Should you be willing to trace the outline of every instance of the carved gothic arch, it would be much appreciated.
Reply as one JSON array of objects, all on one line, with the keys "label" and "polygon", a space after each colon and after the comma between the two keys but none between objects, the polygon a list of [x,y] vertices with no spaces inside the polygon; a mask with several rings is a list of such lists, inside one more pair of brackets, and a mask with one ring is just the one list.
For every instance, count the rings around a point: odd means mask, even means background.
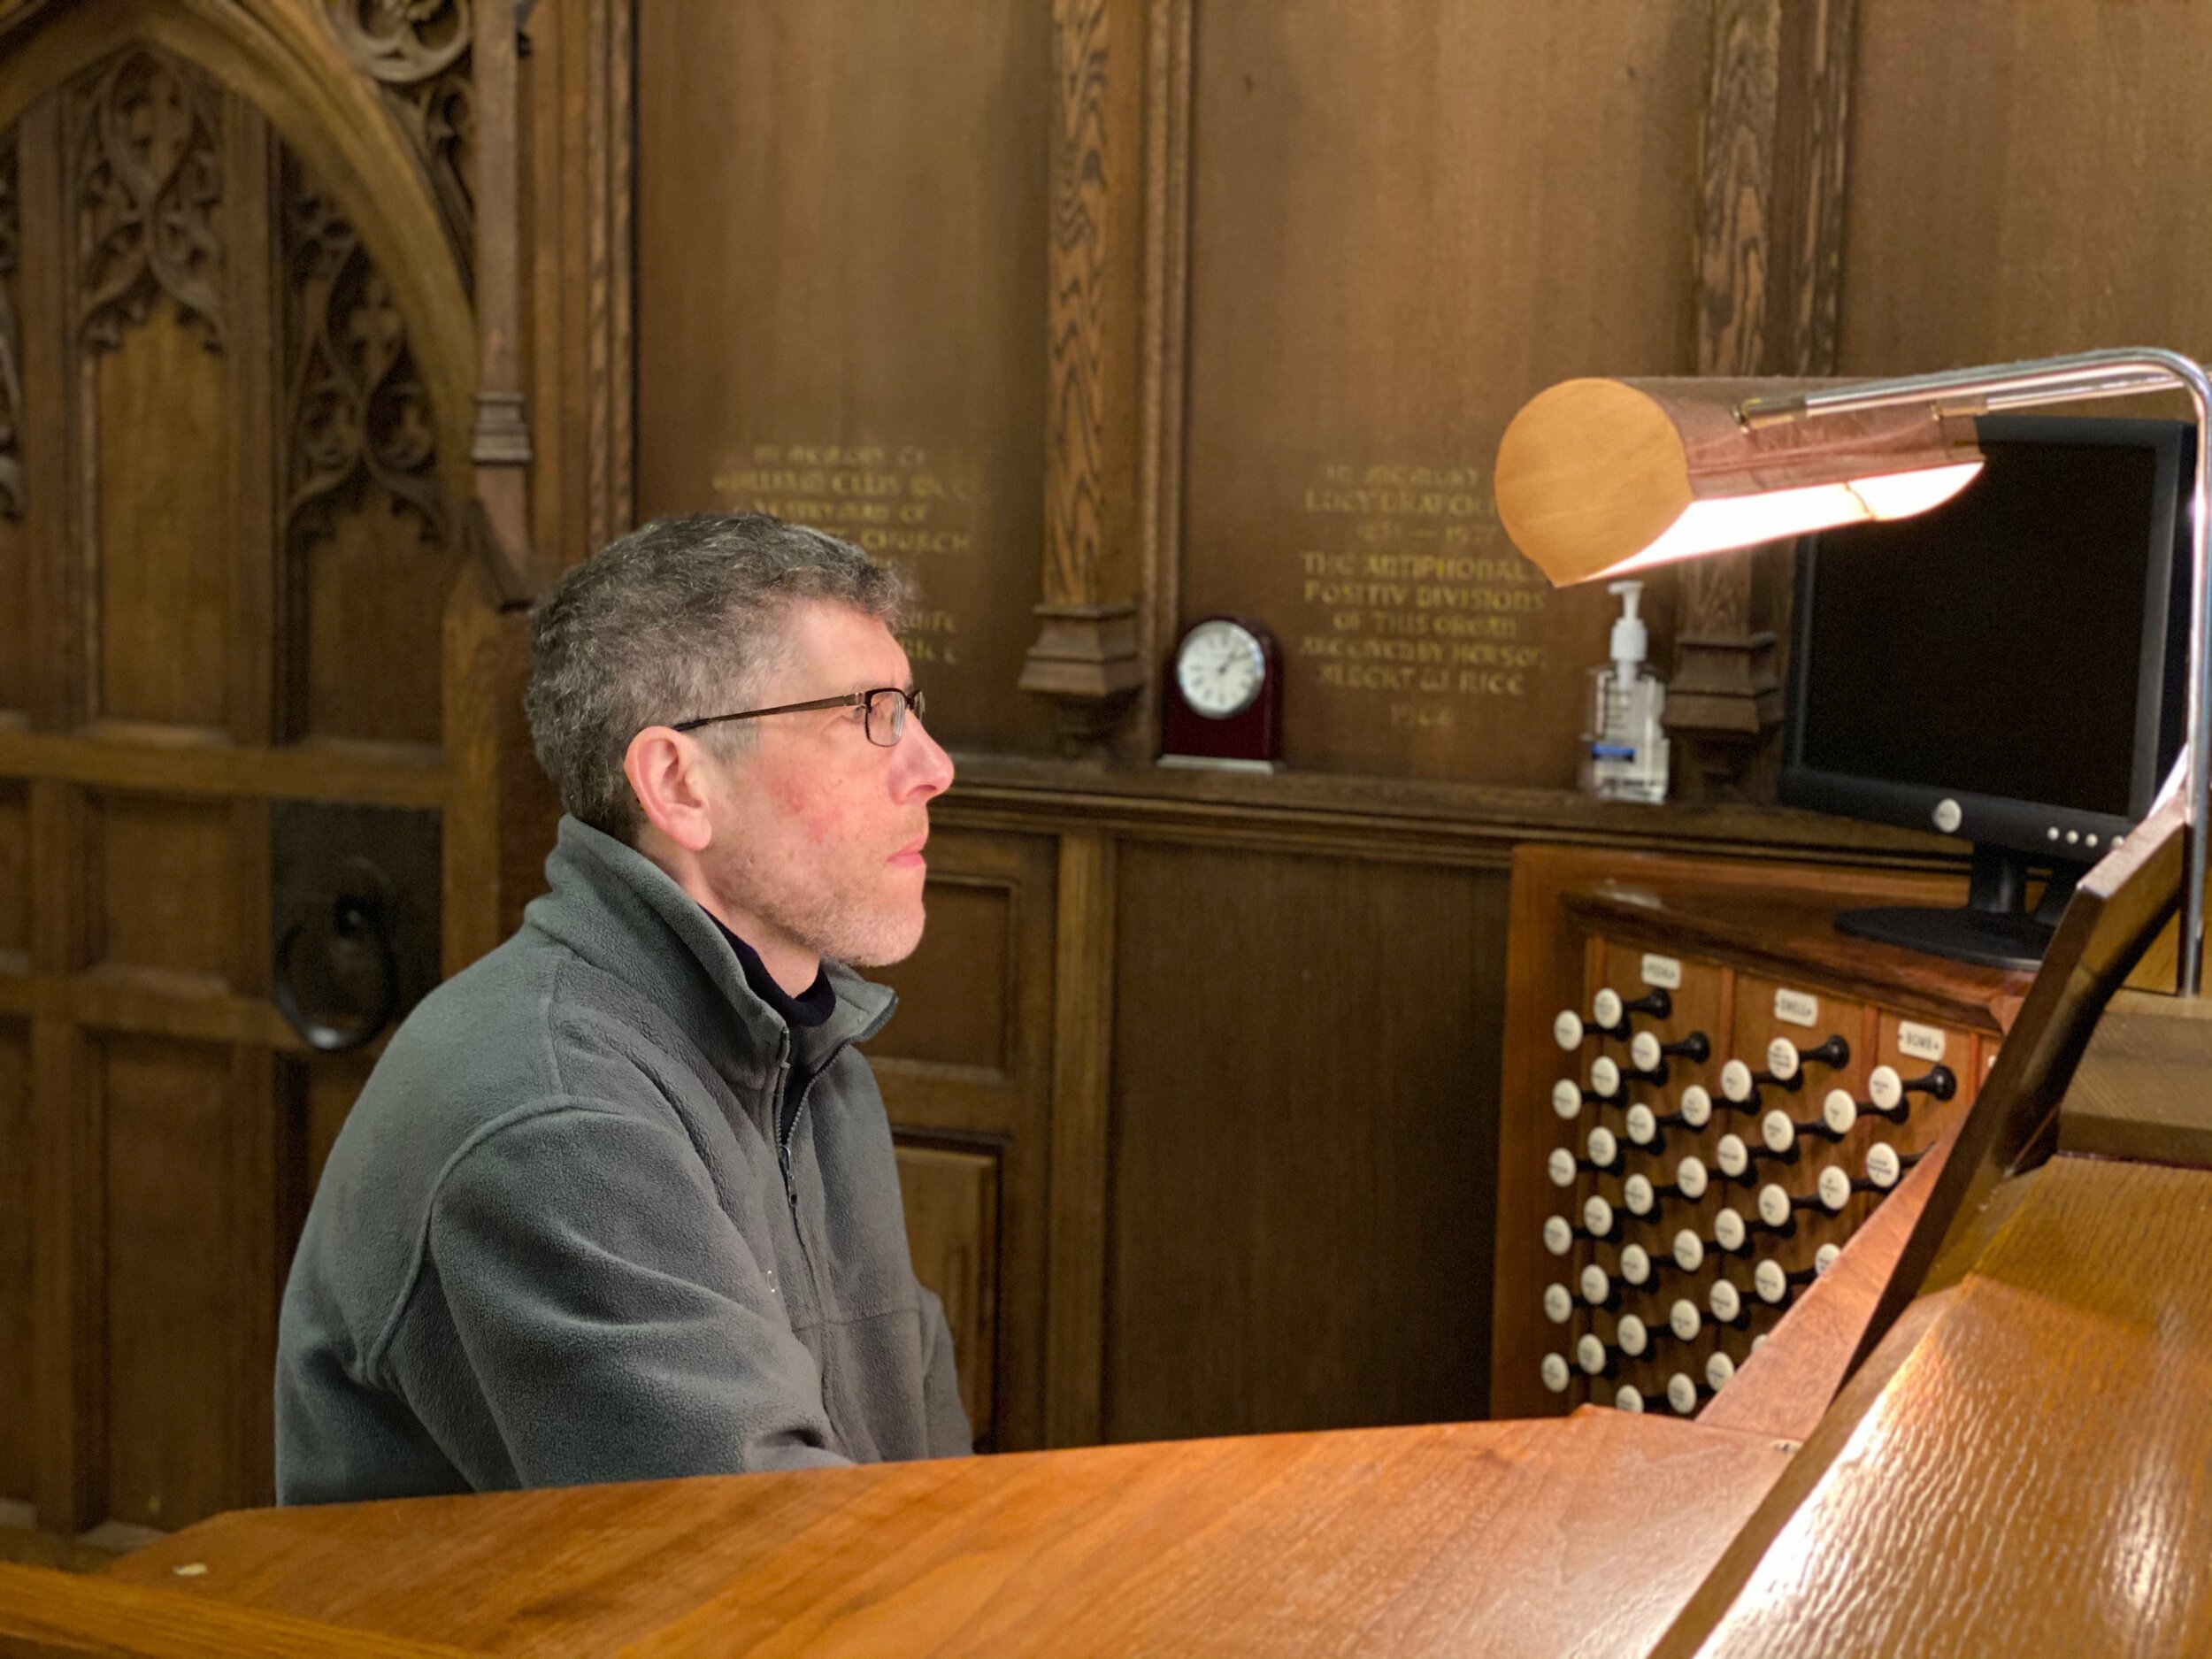
[{"label": "carved gothic arch", "polygon": [[437,480],[446,501],[469,508],[455,514],[457,529],[482,561],[495,591],[510,600],[527,597],[535,585],[519,526],[511,520],[495,534],[481,510],[476,436],[482,359],[477,314],[449,222],[423,161],[387,108],[377,84],[349,59],[319,7],[292,0],[0,0],[0,132],[12,127],[36,98],[133,42],[146,42],[196,65],[251,102],[332,192],[391,289],[434,415]]}]

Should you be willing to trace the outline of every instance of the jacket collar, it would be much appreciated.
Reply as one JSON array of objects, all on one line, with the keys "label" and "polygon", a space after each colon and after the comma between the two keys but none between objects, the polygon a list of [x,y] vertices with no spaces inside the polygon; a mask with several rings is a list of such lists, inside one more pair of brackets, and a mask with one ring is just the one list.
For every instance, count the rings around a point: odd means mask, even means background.
[{"label": "jacket collar", "polygon": [[824,964],[838,1003],[824,1025],[792,1034],[780,1017],[749,987],[733,950],[710,916],[664,872],[628,844],[565,815],[546,867],[550,890],[526,907],[526,921],[672,1013],[733,1087],[758,1089],[772,1077],[790,1045],[796,1063],[806,1071],[819,1071],[842,1047],[874,1037],[895,1010],[895,995],[833,960]]}]

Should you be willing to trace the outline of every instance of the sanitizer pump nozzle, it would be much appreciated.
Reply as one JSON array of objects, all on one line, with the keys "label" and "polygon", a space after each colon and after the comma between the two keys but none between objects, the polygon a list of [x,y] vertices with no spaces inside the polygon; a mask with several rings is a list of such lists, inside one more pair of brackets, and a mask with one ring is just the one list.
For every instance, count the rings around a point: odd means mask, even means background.
[{"label": "sanitizer pump nozzle", "polygon": [[1670,748],[1661,724],[1664,703],[1664,684],[1644,667],[1648,648],[1647,626],[1639,613],[1643,582],[1628,579],[1610,584],[1609,591],[1623,600],[1623,612],[1612,626],[1609,664],[1591,670],[1590,730],[1585,734],[1585,750],[1578,778],[1584,789],[1609,797],[1656,803],[1665,799]]}]

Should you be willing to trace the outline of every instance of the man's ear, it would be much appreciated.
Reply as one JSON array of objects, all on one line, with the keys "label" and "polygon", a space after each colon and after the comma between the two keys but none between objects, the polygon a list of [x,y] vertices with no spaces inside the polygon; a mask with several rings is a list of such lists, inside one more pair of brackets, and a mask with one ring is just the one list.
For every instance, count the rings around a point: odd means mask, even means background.
[{"label": "man's ear", "polygon": [[712,826],[709,809],[707,772],[713,763],[700,743],[663,725],[646,727],[632,738],[624,757],[624,772],[648,821],[678,847],[693,854],[703,850],[712,841]]}]

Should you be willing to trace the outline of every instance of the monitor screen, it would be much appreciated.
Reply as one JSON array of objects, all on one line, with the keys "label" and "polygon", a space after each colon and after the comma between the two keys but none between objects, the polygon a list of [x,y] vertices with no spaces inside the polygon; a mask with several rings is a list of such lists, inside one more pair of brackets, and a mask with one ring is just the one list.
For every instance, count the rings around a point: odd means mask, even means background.
[{"label": "monitor screen", "polygon": [[1929,821],[1917,803],[1930,795],[1986,797],[2047,809],[2041,819],[1964,825],[1970,838],[2018,841],[2032,828],[2046,837],[2066,813],[2133,821],[2155,784],[2175,537],[2183,427],[2171,422],[2008,419],[1983,422],[1984,474],[1943,506],[1913,518],[1826,532],[1801,556],[1789,755],[1792,770],[1879,786],[1857,804],[1837,801],[1834,787],[1810,803],[1910,823]]}]

